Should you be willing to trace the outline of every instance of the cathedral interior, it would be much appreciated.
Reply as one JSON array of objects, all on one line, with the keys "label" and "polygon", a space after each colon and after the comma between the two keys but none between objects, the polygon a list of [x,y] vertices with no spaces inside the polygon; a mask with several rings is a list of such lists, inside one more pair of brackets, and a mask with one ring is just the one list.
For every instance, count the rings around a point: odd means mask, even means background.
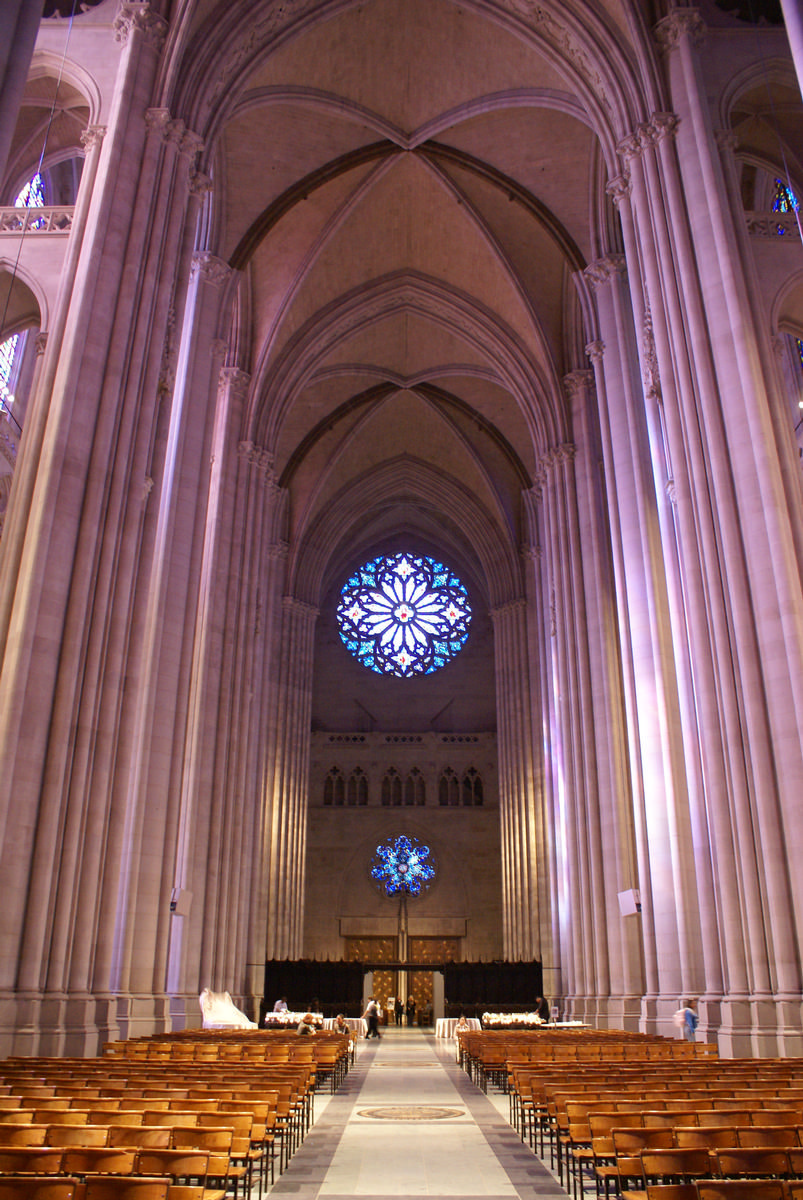
[{"label": "cathedral interior", "polygon": [[[248,1015],[259,1012],[267,960],[390,961],[403,952],[420,966],[419,1001],[430,1003],[427,963],[541,963],[544,993],[569,1020],[669,1035],[679,1001],[697,999],[701,1034],[725,1055],[801,1055],[803,1047],[803,729],[803,98],[803,16],[794,0],[329,0],[9,0],[0,50],[0,946],[0,1054],[95,1054],[107,1040],[198,1025],[200,990],[227,991]],[[426,850],[436,872],[405,906],[375,887],[373,856],[402,836]]]}]

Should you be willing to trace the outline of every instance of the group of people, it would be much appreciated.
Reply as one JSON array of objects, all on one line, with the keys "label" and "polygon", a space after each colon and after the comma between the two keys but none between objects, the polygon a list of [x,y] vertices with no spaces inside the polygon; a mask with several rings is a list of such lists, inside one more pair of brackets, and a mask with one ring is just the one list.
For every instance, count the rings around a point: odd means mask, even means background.
[{"label": "group of people", "polygon": [[403,1017],[406,1010],[407,1020],[407,1024],[411,1026],[415,1024],[416,1004],[415,998],[411,995],[407,999],[406,1003],[399,997],[390,997],[388,1001],[388,1011],[389,1015],[393,1013],[396,1025],[400,1027],[403,1023]]}]

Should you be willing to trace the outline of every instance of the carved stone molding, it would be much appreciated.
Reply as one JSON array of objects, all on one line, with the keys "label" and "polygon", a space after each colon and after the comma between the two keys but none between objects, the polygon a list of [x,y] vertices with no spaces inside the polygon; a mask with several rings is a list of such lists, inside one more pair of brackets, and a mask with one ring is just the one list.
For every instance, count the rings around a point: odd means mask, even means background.
[{"label": "carved stone molding", "polygon": [[48,338],[48,331],[41,331],[36,335],[34,343],[36,356],[40,356],[44,355],[46,349]]},{"label": "carved stone molding", "polygon": [[577,453],[577,446],[572,443],[564,443],[553,447],[542,455],[538,463],[537,473],[540,478],[545,479],[554,467],[573,461]]},{"label": "carved stone molding", "polygon": [[589,359],[594,363],[602,361],[605,349],[605,344],[602,340],[598,340],[588,343],[585,347],[585,352]]},{"label": "carved stone molding", "polygon": [[647,305],[644,311],[642,329],[642,352],[641,357],[642,379],[645,397],[660,402],[661,398],[661,384],[650,309]]},{"label": "carved stone molding", "polygon": [[584,275],[594,290],[598,289],[613,278],[625,276],[627,270],[626,257],[622,254],[609,254],[589,264],[584,271]]},{"label": "carved stone molding", "polygon": [[675,10],[656,24],[654,30],[656,40],[664,51],[668,51],[676,47],[682,38],[687,37],[696,45],[701,43],[704,39],[707,31],[707,27],[699,11],[693,8]]},{"label": "carved stone molding", "polygon": [[674,507],[677,503],[676,486],[673,478],[666,479],[665,488],[666,494],[670,502]]},{"label": "carved stone molding", "polygon": [[168,24],[162,17],[152,11],[147,1],[122,0],[118,14],[113,25],[116,41],[125,44],[133,32],[140,32],[146,45],[160,52],[164,44],[168,29]]},{"label": "carved stone molding", "polygon": [[107,127],[99,125],[88,126],[80,135],[80,141],[88,153],[100,146],[107,131]]},{"label": "carved stone molding", "polygon": [[193,253],[189,280],[193,281],[197,279],[213,287],[218,288],[225,286],[232,274],[232,269],[228,263],[206,250]]}]

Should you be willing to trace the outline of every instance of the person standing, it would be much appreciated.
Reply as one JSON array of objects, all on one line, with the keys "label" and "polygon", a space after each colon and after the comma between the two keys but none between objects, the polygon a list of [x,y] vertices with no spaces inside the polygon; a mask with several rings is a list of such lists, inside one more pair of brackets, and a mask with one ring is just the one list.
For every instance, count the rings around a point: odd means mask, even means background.
[{"label": "person standing", "polygon": [[286,997],[284,995],[276,1001],[273,1007],[273,1011],[277,1013],[284,1013],[288,1011],[288,1007]]},{"label": "person standing", "polygon": [[407,1023],[411,1028],[415,1023],[415,1018],[416,1002],[413,996],[409,994],[406,1005],[407,1019]]},{"label": "person standing", "polygon": [[401,1026],[404,1010],[404,1005],[402,999],[398,997],[395,998],[394,1006],[395,1022],[397,1026]]},{"label": "person standing", "polygon": [[550,1019],[550,1006],[545,997],[540,996],[536,998],[536,1015],[544,1022],[548,1022]]},{"label": "person standing", "polygon": [[366,1021],[367,1025],[366,1039],[373,1037],[379,1039],[380,1037],[378,1026],[379,1018],[379,1012],[377,1003],[372,994],[368,1000],[363,1016]]},{"label": "person standing", "polygon": [[699,1020],[698,1015],[695,1010],[696,1001],[693,998],[680,1007],[673,1015],[673,1021],[679,1028],[686,1041],[693,1042],[696,1040],[696,1031]]}]

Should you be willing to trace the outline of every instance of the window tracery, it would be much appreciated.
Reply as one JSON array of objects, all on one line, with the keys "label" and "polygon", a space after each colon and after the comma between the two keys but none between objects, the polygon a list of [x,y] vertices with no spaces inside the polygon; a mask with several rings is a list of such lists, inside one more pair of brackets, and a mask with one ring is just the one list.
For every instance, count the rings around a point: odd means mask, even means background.
[{"label": "window tracery", "polygon": [[402,783],[400,773],[394,768],[390,768],[386,773],[382,781],[381,800],[383,806],[388,807],[394,807],[401,806],[402,802]]},{"label": "window tracery", "polygon": [[331,768],[326,777],[324,787],[324,806],[343,806],[345,793],[344,786],[344,779],[341,770],[337,767]]},{"label": "window tracery", "polygon": [[347,805],[351,807],[358,806],[367,806],[368,800],[368,792],[367,779],[361,768],[357,767],[349,777],[347,787]]},{"label": "window tracery", "polygon": [[360,567],[347,581],[342,590],[336,616],[341,638],[349,651],[365,666],[379,673],[402,677],[431,673],[446,665],[466,643],[472,614],[466,587],[453,571],[431,558],[401,553],[389,556],[380,556]]}]

